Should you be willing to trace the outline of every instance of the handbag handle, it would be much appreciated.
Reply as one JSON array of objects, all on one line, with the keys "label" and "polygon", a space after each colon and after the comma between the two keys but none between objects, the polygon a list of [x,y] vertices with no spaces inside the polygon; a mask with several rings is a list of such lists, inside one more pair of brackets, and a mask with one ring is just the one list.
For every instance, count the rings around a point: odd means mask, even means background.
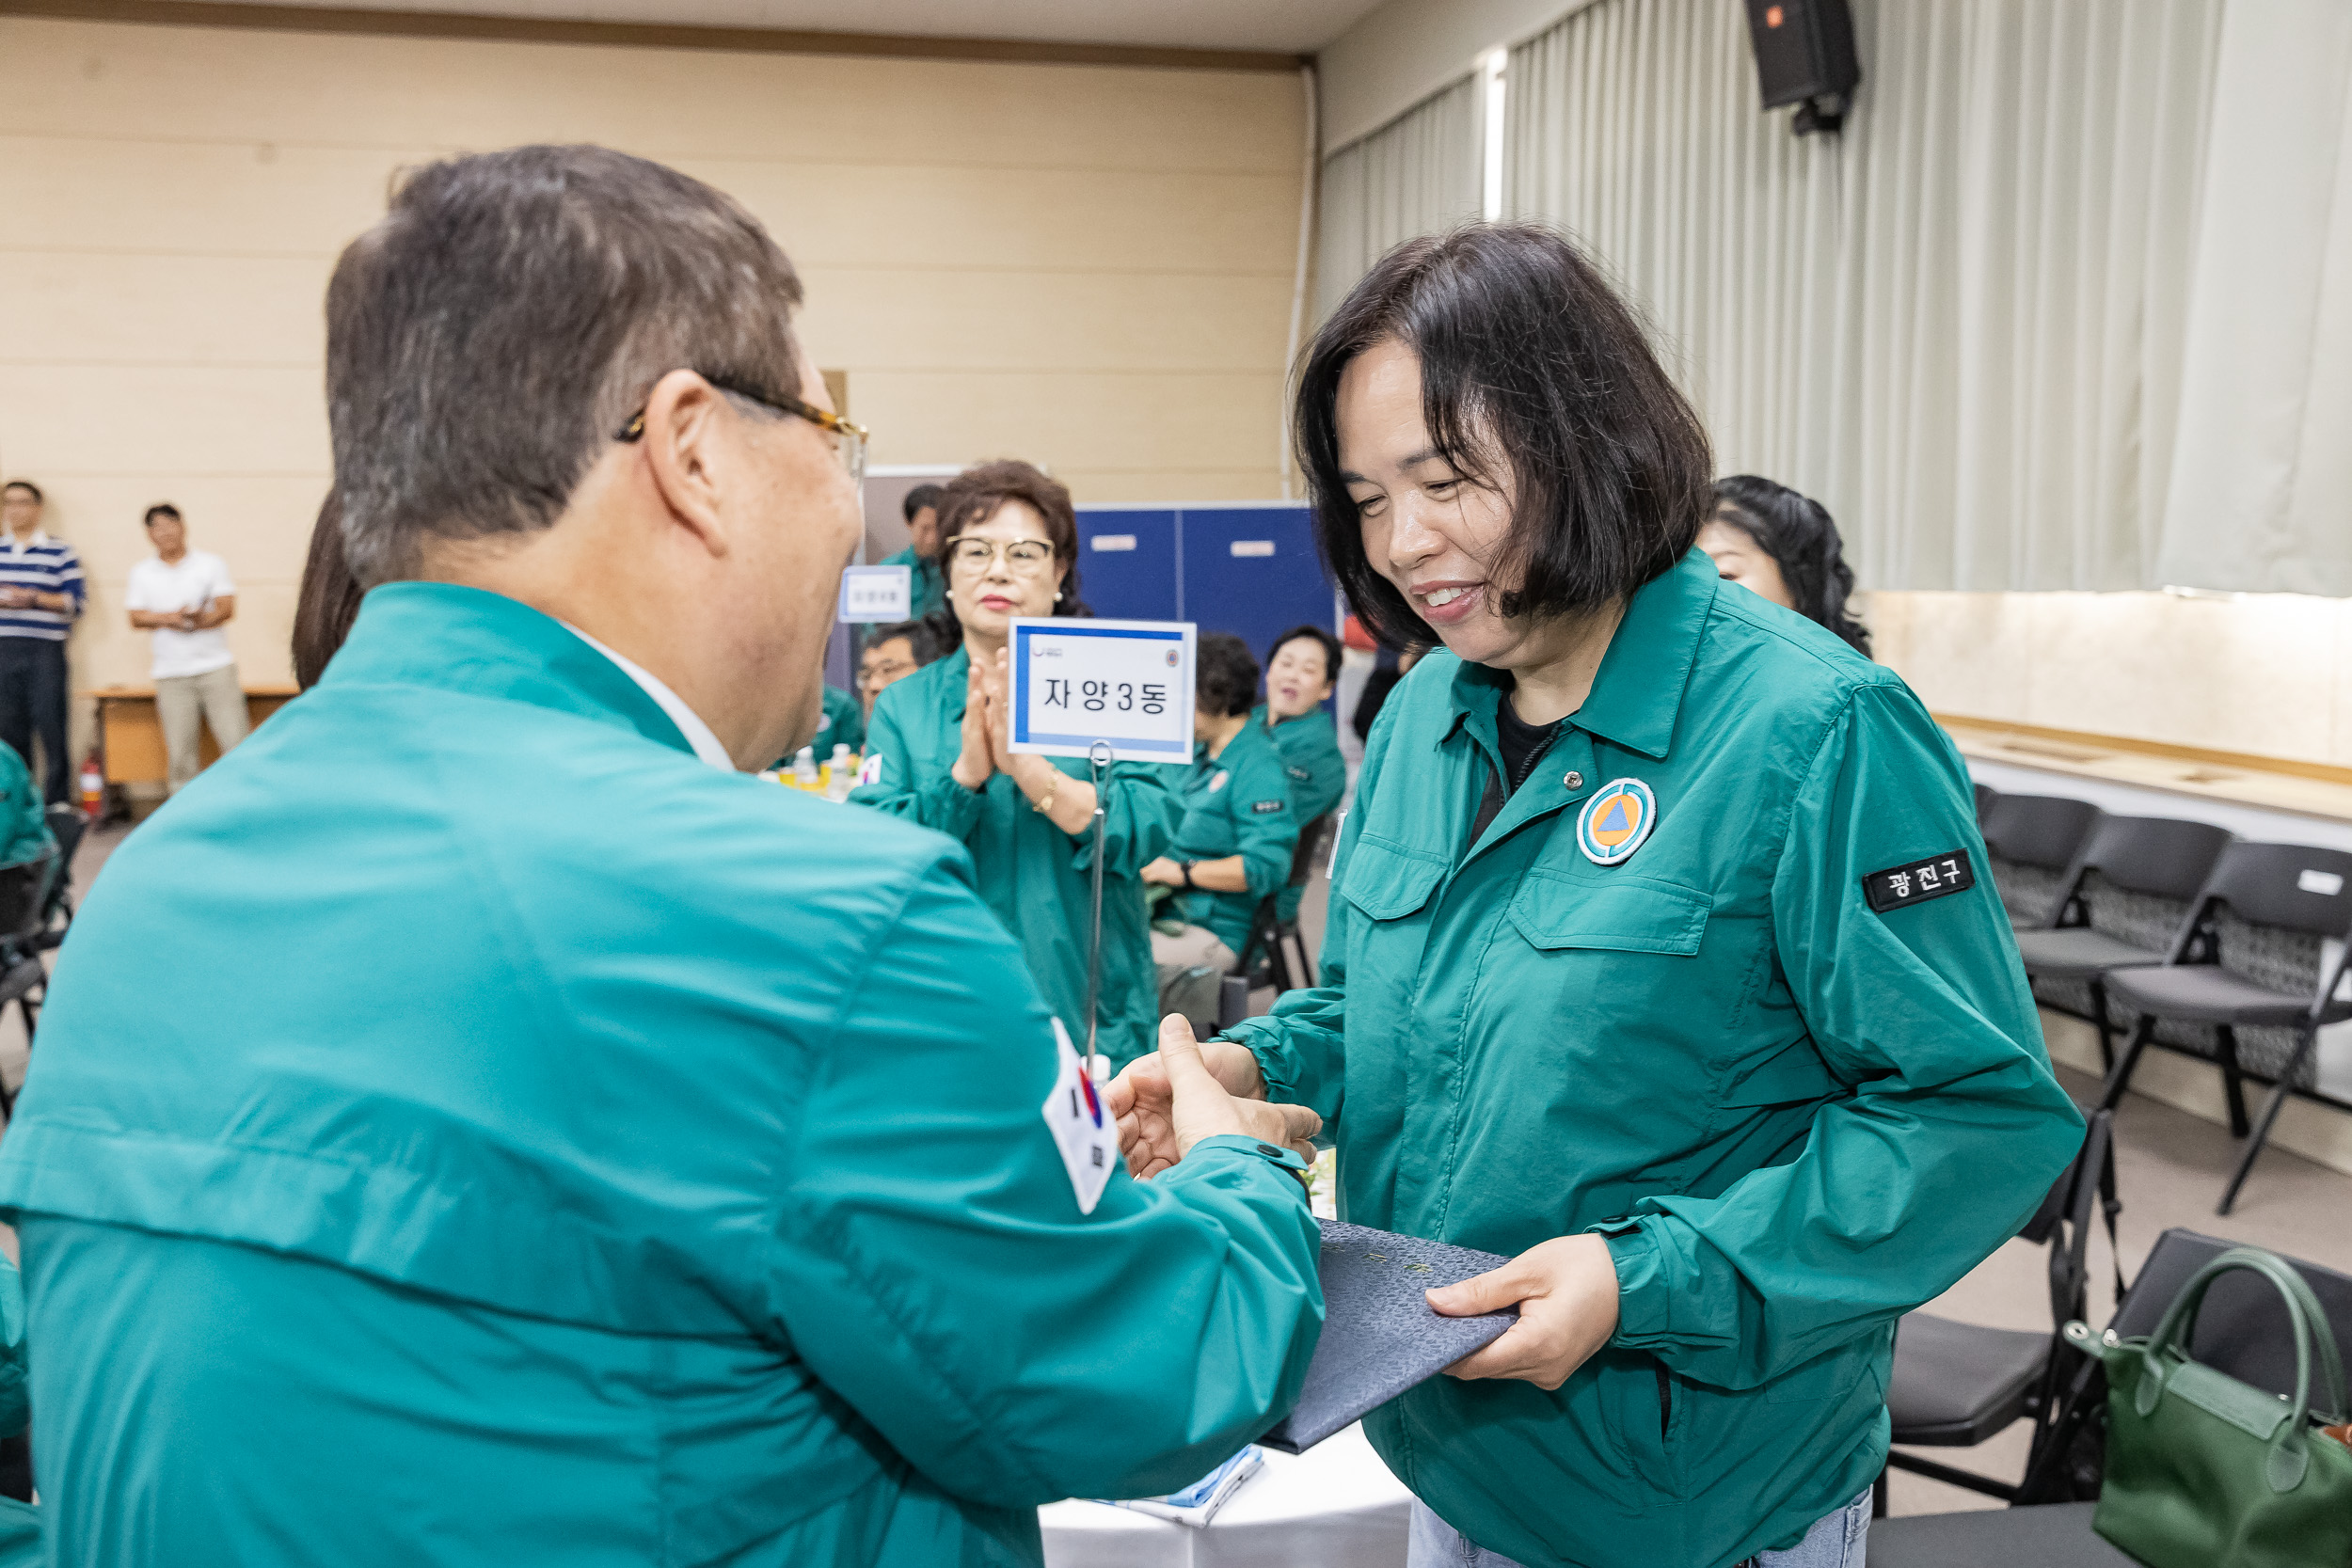
[{"label": "handbag handle", "polygon": [[2142,1349],[2143,1374],[2134,1399],[2140,1415],[2148,1415],[2162,1392],[2167,1370],[2162,1353],[2171,1350],[2183,1360],[2190,1359],[2185,1347],[2208,1288],[2221,1275],[2241,1271],[2257,1273],[2273,1284],[2286,1303],[2296,1339],[2296,1385],[2292,1417],[2274,1442],[2268,1470],[2274,1492],[2286,1493],[2298,1486],[2308,1464],[2308,1418],[2312,1407],[2312,1363],[2316,1349],[2326,1417],[2340,1417],[2344,1408],[2344,1384],[2340,1354],[2329,1319],[2306,1280],[2281,1258],[2257,1247],[2234,1247],[2209,1261],[2181,1288]]}]

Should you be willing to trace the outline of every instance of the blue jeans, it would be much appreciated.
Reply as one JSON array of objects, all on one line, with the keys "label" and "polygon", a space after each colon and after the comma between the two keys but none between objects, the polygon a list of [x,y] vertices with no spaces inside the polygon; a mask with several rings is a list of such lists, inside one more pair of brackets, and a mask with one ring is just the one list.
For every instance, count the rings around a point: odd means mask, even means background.
[{"label": "blue jeans", "polygon": [[[1871,1514],[1871,1494],[1867,1489],[1846,1507],[1817,1521],[1799,1544],[1786,1550],[1763,1552],[1747,1560],[1757,1568],[1864,1568],[1866,1540]],[[1417,1499],[1412,1507],[1407,1568],[1521,1568],[1516,1561],[1473,1544]]]}]

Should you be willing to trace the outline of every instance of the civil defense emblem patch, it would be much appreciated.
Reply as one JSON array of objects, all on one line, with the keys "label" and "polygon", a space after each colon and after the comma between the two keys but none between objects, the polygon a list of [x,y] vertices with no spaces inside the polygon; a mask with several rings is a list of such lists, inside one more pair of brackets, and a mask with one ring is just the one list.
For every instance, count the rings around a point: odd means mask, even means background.
[{"label": "civil defense emblem patch", "polygon": [[1657,818],[1657,805],[1650,787],[1642,780],[1628,777],[1611,781],[1588,800],[1580,812],[1577,824],[1578,844],[1587,858],[1599,865],[1613,865],[1629,858],[1648,837]]}]

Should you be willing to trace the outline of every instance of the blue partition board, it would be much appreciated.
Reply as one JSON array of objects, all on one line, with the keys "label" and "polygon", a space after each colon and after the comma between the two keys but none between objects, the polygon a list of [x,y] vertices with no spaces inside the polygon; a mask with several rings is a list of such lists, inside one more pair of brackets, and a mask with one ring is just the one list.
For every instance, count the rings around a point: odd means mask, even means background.
[{"label": "blue partition board", "polygon": [[1079,596],[1099,617],[1172,622],[1182,619],[1178,513],[1172,508],[1107,506],[1076,509],[1080,553],[1077,567]]},{"label": "blue partition board", "polygon": [[1240,634],[1262,661],[1272,638],[1302,623],[1334,630],[1334,595],[1314,549],[1309,508],[1303,504],[1183,508],[1183,603],[1185,616],[1203,631]]},{"label": "blue partition board", "polygon": [[1080,597],[1100,616],[1128,619],[1193,621],[1202,633],[1229,632],[1241,636],[1262,662],[1274,637],[1300,624],[1339,631],[1338,598],[1314,549],[1311,510],[1304,502],[1145,506],[1104,505],[1078,507]]}]

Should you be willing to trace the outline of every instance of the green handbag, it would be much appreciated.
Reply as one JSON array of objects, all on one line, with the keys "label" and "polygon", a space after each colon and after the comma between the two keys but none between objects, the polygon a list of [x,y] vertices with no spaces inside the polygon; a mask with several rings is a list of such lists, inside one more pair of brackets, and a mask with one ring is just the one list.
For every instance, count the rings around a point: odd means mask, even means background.
[{"label": "green handbag", "polygon": [[[2106,1479],[2093,1520],[2098,1534],[2151,1568],[2352,1568],[2352,1449],[2315,1430],[2321,1421],[2342,1421],[2345,1388],[2335,1334],[2316,1297],[2292,1265],[2262,1249],[2239,1246],[2214,1259],[2185,1282],[2151,1338],[2122,1339],[2073,1322],[2067,1338],[2103,1362],[2109,1388]],[[2296,1392],[2292,1403],[2188,1358],[2185,1347],[2205,1292],[2215,1277],[2239,1269],[2260,1273],[2286,1301],[2296,1341]]]}]

